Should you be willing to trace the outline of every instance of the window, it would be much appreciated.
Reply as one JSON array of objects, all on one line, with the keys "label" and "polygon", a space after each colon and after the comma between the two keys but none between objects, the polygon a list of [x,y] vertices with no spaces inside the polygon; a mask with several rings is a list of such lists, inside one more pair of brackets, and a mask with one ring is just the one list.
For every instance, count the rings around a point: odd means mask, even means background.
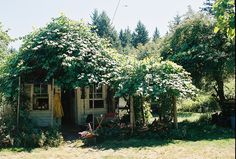
[{"label": "window", "polygon": [[33,90],[33,110],[48,110],[49,108],[49,103],[48,90],[48,86],[45,84],[35,84]]},{"label": "window", "polygon": [[95,86],[93,86],[89,88],[89,108],[93,108],[93,100],[94,102],[94,108],[104,108],[104,103],[103,94],[103,90],[102,86],[98,88]]}]

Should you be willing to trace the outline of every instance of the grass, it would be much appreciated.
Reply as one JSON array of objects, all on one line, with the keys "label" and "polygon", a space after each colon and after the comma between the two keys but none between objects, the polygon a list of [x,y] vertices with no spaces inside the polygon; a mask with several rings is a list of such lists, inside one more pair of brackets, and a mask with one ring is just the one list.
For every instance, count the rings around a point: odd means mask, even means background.
[{"label": "grass", "polygon": [[154,158],[169,159],[189,158],[198,159],[211,159],[215,158],[224,159],[235,159],[235,146],[234,131],[230,130],[230,129],[218,127],[205,122],[203,119],[200,123],[198,119],[204,114],[192,113],[179,113],[179,130],[175,133],[179,134],[182,130],[186,131],[186,136],[182,139],[165,139],[161,140],[153,139],[152,136],[145,138],[132,138],[125,140],[108,140],[94,147],[82,147],[83,143],[79,140],[72,143],[65,143],[61,146],[57,148],[52,148],[44,149],[40,148],[28,150],[22,148],[0,149],[0,159],[15,159],[19,158],[30,159],[53,158],[66,159],[70,158],[103,159],[144,159],[149,158],[156,159]]},{"label": "grass", "polygon": [[206,113],[199,113],[185,112],[178,112],[177,116],[178,114],[178,122],[183,122],[185,120],[190,121],[188,122],[193,122],[198,120],[201,116],[206,115]]}]

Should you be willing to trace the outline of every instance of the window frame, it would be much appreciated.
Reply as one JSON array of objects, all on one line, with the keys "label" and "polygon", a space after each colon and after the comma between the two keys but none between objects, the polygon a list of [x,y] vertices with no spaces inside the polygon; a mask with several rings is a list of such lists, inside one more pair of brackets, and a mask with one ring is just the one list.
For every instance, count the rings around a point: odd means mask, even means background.
[{"label": "window frame", "polygon": [[[104,109],[105,107],[104,92],[104,87],[102,86],[100,86],[98,90],[97,88],[94,84],[93,86],[91,86],[87,89],[89,89],[88,94],[89,101],[88,106],[89,104],[89,109],[93,109],[93,106],[91,106],[91,102],[95,101],[94,102],[94,109]],[[96,100],[97,102],[101,101],[100,102],[102,101],[103,104],[102,105],[104,106],[100,107],[101,106],[97,107],[96,106]]]},{"label": "window frame", "polygon": [[[47,111],[51,108],[49,108],[50,106],[49,93],[48,84],[45,84],[42,83],[38,84],[33,84],[32,95],[33,93],[32,99],[33,97],[32,102],[33,102],[32,105],[32,110],[35,111]],[[45,106],[45,109],[42,105],[40,108],[39,104],[37,107],[36,103],[38,99],[38,103],[40,99],[43,104],[43,101],[46,105]],[[35,92],[37,85],[39,85],[39,92]],[[46,91],[47,92],[43,92],[42,89],[45,89]],[[41,86],[44,85],[44,88]],[[46,100],[46,102],[44,101],[42,100]]]}]

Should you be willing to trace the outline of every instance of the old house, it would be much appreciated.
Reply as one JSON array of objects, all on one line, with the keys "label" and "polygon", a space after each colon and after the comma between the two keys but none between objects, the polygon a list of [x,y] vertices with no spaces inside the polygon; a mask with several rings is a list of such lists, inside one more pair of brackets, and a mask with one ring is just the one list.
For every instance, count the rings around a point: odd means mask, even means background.
[{"label": "old house", "polygon": [[95,117],[108,113],[108,107],[112,107],[106,102],[108,101],[107,96],[108,93],[106,84],[98,88],[92,87],[76,88],[72,90],[63,90],[59,87],[52,85],[54,84],[36,83],[25,83],[24,86],[24,91],[27,96],[29,100],[30,115],[33,120],[40,126],[46,126],[58,124],[74,124],[81,125],[85,123],[89,115],[94,114]]},{"label": "old house", "polygon": [[45,126],[57,124],[84,124],[92,114],[94,117],[103,114],[114,111],[113,99],[108,90],[107,80],[110,79],[115,69],[115,63],[110,54],[111,49],[106,44],[107,42],[103,39],[99,38],[96,33],[92,32],[90,26],[81,22],[73,21],[63,15],[54,19],[46,26],[27,35],[23,42],[18,60],[16,66],[19,72],[18,74],[22,79],[22,87],[27,98],[26,102],[30,111],[30,117],[40,126]]}]

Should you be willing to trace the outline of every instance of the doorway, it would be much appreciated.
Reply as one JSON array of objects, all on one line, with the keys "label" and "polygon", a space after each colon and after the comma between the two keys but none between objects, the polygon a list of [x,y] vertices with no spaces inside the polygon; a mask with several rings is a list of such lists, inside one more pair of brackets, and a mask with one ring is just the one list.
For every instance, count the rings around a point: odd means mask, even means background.
[{"label": "doorway", "polygon": [[62,118],[62,125],[66,125],[70,126],[75,124],[75,94],[74,90],[62,89],[61,96],[61,100],[63,101],[61,101],[64,113],[64,116]]}]

